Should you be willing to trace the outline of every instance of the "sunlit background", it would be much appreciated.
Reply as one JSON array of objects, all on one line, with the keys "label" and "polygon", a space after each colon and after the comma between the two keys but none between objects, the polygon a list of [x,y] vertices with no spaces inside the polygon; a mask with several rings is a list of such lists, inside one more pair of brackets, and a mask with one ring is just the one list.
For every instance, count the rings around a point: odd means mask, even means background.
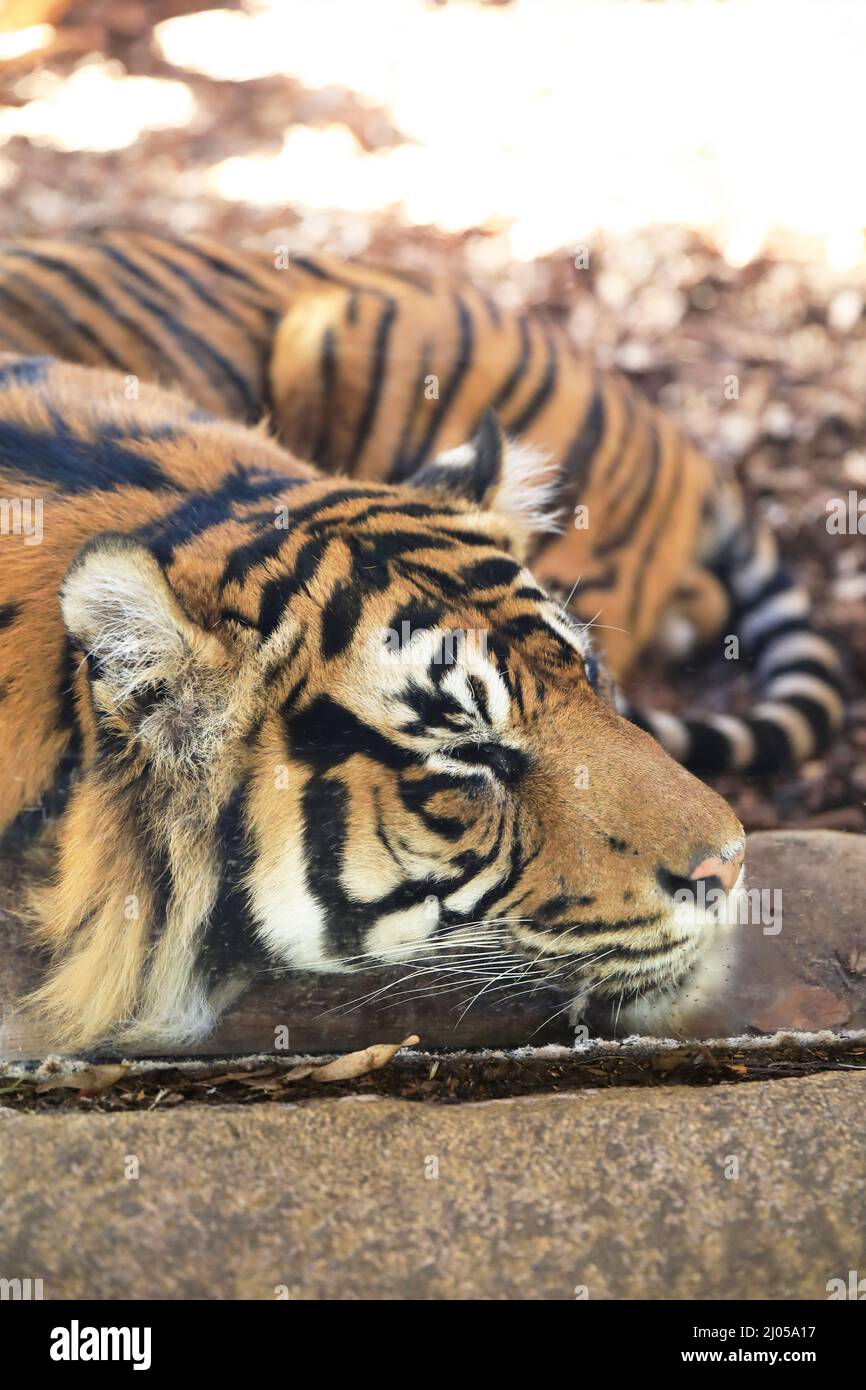
[{"label": "sunlit background", "polygon": [[[197,188],[246,205],[370,213],[392,208],[402,220],[460,233],[483,227],[497,234],[486,259],[532,259],[604,231],[624,232],[653,223],[685,224],[706,231],[737,267],[786,235],[800,252],[845,272],[861,263],[866,219],[866,180],[857,176],[866,126],[866,8],[861,0],[672,0],[519,0],[503,5],[396,0],[269,0],[158,19],[165,5],[80,6],[8,0],[6,23],[55,12],[67,22],[78,10],[85,25],[107,8],[118,30],[151,19],[154,53],[175,75],[140,76],[95,52],[82,51],[71,71],[29,70],[13,86],[16,103],[0,115],[0,146],[20,137],[63,151],[122,149],[149,131],[201,126],[207,116],[189,75],[231,83],[286,77],[313,94],[343,88],[383,116],[382,148],[367,148],[351,123],[329,115],[326,101],[314,123],[297,123],[286,108],[284,127],[266,149],[223,157],[195,170]],[[42,22],[0,36],[0,58],[14,62],[41,52],[52,57],[67,30]],[[7,161],[2,172],[7,188],[15,170]]]},{"label": "sunlit background", "polygon": [[[866,690],[866,548],[861,537],[829,539],[822,524],[828,497],[866,489],[866,180],[864,176],[866,0],[328,0],[254,0],[212,8],[183,0],[0,0],[0,236],[53,235],[106,224],[210,235],[231,244],[355,256],[482,280],[503,304],[541,306],[602,362],[626,372],[685,424],[706,449],[738,471],[756,506],[771,520],[815,593],[819,618],[844,644]],[[866,709],[863,703],[862,789],[852,782],[851,758],[792,783],[789,807],[758,799],[740,812],[753,825],[798,813],[837,817],[833,824],[862,829],[866,781]],[[731,373],[740,385],[733,399],[722,390]]]}]

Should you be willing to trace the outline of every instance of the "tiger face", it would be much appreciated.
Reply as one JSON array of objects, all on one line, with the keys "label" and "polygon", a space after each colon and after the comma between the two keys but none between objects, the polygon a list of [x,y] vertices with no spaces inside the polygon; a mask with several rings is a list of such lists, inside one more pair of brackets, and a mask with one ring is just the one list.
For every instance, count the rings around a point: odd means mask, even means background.
[{"label": "tiger face", "polygon": [[[248,543],[220,559],[221,577],[203,584],[195,553],[179,550],[168,569],[134,536],[99,536],[86,545],[68,572],[61,598],[67,631],[86,658],[91,757],[62,824],[59,884],[42,910],[45,924],[89,918],[40,994],[58,1032],[84,1046],[114,1028],[125,1042],[179,1041],[207,1032],[232,992],[221,947],[263,953],[270,966],[341,972],[379,963],[422,962],[457,980],[549,980],[572,999],[642,995],[681,983],[709,938],[704,919],[677,900],[701,881],[732,890],[742,864],[742,829],[725,802],[673,762],[649,736],[617,716],[587,636],[524,566],[526,547],[539,522],[525,498],[527,460],[519,459],[519,488],[499,431],[489,423],[472,446],[424,468],[405,488],[303,479],[292,495],[291,525],[278,544]],[[102,904],[74,902],[76,876],[99,844]],[[136,894],[141,919],[119,924],[121,895]]]},{"label": "tiger face", "polygon": [[595,662],[586,639],[516,561],[489,552],[472,564],[472,587],[484,587],[484,603],[410,599],[387,588],[358,624],[335,680],[311,674],[295,707],[266,723],[253,774],[249,805],[256,843],[256,868],[250,880],[253,911],[274,957],[294,967],[332,970],[425,959],[428,979],[460,981],[462,972],[516,986],[544,977],[577,1000],[593,995],[633,997],[677,986],[697,962],[708,926],[680,903],[699,878],[732,888],[742,861],[742,829],[722,801],[670,761],[650,738],[621,719],[599,691]]}]

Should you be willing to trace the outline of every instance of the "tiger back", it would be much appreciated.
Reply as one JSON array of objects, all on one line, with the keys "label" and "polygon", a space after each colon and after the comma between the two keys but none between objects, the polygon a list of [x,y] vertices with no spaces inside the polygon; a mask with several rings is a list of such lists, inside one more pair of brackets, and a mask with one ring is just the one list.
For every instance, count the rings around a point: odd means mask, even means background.
[{"label": "tiger back", "polygon": [[558,323],[502,308],[480,289],[315,257],[289,256],[285,264],[197,239],[181,243],[144,234],[115,231],[59,244],[38,242],[7,246],[0,257],[0,342],[20,350],[53,350],[77,361],[117,365],[131,378],[175,382],[205,407],[250,420],[267,413],[284,443],[326,471],[400,483],[429,458],[464,444],[492,408],[511,437],[542,453],[549,466],[548,492],[560,524],[554,534],[536,528],[530,561],[538,579],[561,592],[578,619],[597,624],[600,648],[615,679],[628,679],[641,653],[655,646],[674,656],[736,630],[754,670],[754,708],[749,716],[672,716],[623,702],[623,708],[687,766],[702,772],[766,773],[792,766],[824,749],[843,721],[840,666],[832,647],[811,629],[809,598],[784,569],[772,533],[748,517],[740,493],[673,423],[616,374],[599,372],[588,355],[577,352]]}]

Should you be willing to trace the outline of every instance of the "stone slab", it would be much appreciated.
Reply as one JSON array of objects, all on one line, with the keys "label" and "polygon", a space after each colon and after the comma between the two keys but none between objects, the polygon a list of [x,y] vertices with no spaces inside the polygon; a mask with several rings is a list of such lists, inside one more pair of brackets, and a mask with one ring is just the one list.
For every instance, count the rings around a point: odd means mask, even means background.
[{"label": "stone slab", "polygon": [[590,1299],[827,1299],[827,1280],[866,1270],[866,1077],[853,1071],[800,1079],[695,1088],[597,1090],[454,1106],[369,1098],[118,1115],[0,1113],[0,1276],[42,1278],[49,1299],[274,1299],[280,1289],[293,1299],[572,1299],[584,1287]]}]

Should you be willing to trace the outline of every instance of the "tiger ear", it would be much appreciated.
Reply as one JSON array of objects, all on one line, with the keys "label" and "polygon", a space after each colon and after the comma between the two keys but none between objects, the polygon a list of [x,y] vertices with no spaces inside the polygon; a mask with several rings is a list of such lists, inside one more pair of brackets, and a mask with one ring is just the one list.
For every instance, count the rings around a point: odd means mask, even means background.
[{"label": "tiger ear", "polygon": [[507,439],[494,410],[488,409],[483,416],[476,434],[471,441],[439,455],[408,480],[410,486],[457,498],[505,517],[527,538],[559,529],[551,504],[557,490],[549,459],[541,451],[530,445]]},{"label": "tiger ear", "polygon": [[215,727],[226,704],[229,686],[225,652],[219,641],[187,617],[151,551],[126,536],[105,533],[84,545],[68,570],[61,589],[61,607],[65,626],[74,643],[86,653],[93,704],[97,712],[147,745],[149,752],[164,760],[195,759],[203,743],[211,747]]},{"label": "tiger ear", "polygon": [[492,410],[487,410],[483,416],[477,432],[471,441],[438,455],[433,461],[426,464],[409,480],[411,486],[457,497],[482,507],[488,506],[502,480],[506,446],[505,439],[499,420]]}]

